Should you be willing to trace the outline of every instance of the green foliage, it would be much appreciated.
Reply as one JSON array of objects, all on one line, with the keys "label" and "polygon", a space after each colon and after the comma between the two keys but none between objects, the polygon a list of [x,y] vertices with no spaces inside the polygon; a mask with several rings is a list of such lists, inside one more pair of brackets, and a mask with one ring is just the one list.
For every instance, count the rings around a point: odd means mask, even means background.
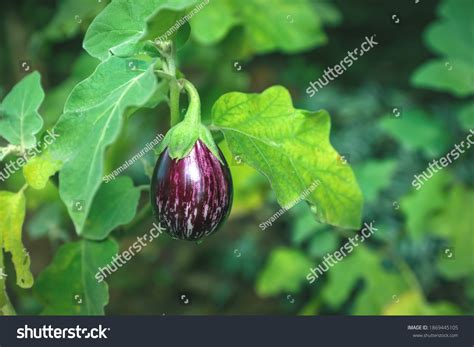
[{"label": "green foliage", "polygon": [[302,252],[288,248],[278,248],[273,251],[268,261],[263,270],[260,274],[256,285],[256,289],[259,295],[264,297],[274,295],[280,293],[295,293],[300,289],[305,280],[308,270],[312,264]]},{"label": "green foliage", "polygon": [[400,203],[401,210],[406,215],[406,227],[411,236],[415,238],[422,237],[427,230],[427,226],[426,221],[430,219],[436,211],[440,209],[446,202],[445,197],[445,189],[450,180],[449,175],[444,172],[437,173],[423,185],[421,189],[405,196]]},{"label": "green foliage", "polygon": [[439,59],[430,61],[418,69],[412,77],[413,84],[419,87],[431,88],[432,89],[449,92],[458,97],[462,97],[474,94],[474,85],[473,81],[474,73],[474,55],[471,50],[474,45],[474,29],[471,15],[474,11],[474,3],[469,0],[446,0],[441,4],[439,12],[441,16],[441,20],[433,24],[426,33],[426,39],[428,44],[433,51],[442,55],[442,59]]},{"label": "green foliage", "polygon": [[355,168],[356,175],[362,191],[367,202],[374,202],[380,193],[389,186],[392,180],[394,172],[396,168],[396,162],[392,160],[386,160],[382,161],[369,161]]},{"label": "green foliage", "polygon": [[459,111],[458,115],[458,119],[460,123],[464,130],[474,129],[474,102],[472,102],[467,104]]},{"label": "green foliage", "polygon": [[399,118],[390,117],[386,116],[380,123],[381,128],[393,137],[409,151],[421,150],[427,157],[437,156],[441,155],[447,149],[451,142],[451,138],[446,134],[445,127],[442,121],[434,117],[430,117],[424,112],[420,110],[412,110],[403,112],[403,115]]},{"label": "green foliage", "polygon": [[43,125],[43,121],[38,112],[38,110],[44,98],[44,93],[40,83],[40,74],[35,71],[20,81],[3,100],[0,106],[0,135],[7,140],[10,144],[18,146],[22,149],[34,147],[36,143],[35,135],[40,131]]},{"label": "green foliage", "polygon": [[[164,9],[169,9],[177,11],[181,11],[195,4],[199,0],[144,0],[136,1],[132,4],[129,0],[116,0],[107,6],[95,19],[90,26],[86,34],[83,45],[85,50],[91,55],[103,61],[107,59],[112,55],[125,56],[132,56],[139,52],[142,46],[138,44],[151,34],[147,32],[147,23],[150,21],[160,22],[161,19],[169,17],[169,11],[167,16],[160,16]],[[161,27],[159,32],[154,32],[155,38],[159,36],[165,32],[167,27]]]},{"label": "green foliage", "polygon": [[98,282],[95,275],[99,268],[107,265],[119,249],[115,241],[107,240],[100,242],[81,240],[81,241],[65,244],[59,248],[52,263],[41,273],[37,280],[34,289],[44,307],[42,314],[49,315],[103,315],[105,306],[109,301],[108,287],[105,282]]},{"label": "green foliage", "polygon": [[378,255],[363,245],[361,245],[342,261],[330,268],[326,275],[329,279],[322,292],[325,302],[334,308],[340,307],[352,291],[358,280],[362,280],[364,286],[363,290],[359,291],[354,303],[353,313],[357,315],[375,315],[380,313],[386,306],[391,304],[395,295],[399,295],[405,291],[408,287],[408,283],[396,272],[385,269]]},{"label": "green foliage", "polygon": [[23,244],[22,239],[22,228],[25,216],[25,197],[22,191],[15,193],[1,191],[0,196],[0,225],[0,254],[2,247],[5,252],[11,252],[13,264],[14,264],[17,278],[16,284],[23,288],[30,288],[33,284],[33,277],[30,271],[30,257]]},{"label": "green foliage", "polygon": [[107,237],[112,230],[121,225],[129,223],[135,215],[140,196],[140,190],[133,186],[132,180],[128,177],[120,177],[108,183],[102,184],[96,195],[92,204],[91,211],[86,222],[84,230],[83,237],[93,240],[101,240]]},{"label": "green foliage", "polygon": [[447,246],[453,254],[452,259],[446,256],[446,252],[440,252],[438,259],[438,266],[439,270],[443,276],[452,280],[474,275],[474,264],[473,257],[474,239],[472,236],[474,221],[474,217],[471,212],[466,215],[465,211],[474,211],[474,191],[467,189],[461,185],[455,185],[445,196],[445,200],[443,208],[439,215],[432,220],[432,227],[435,235],[439,235],[448,240]]},{"label": "green foliage", "polygon": [[[206,45],[212,45],[222,40],[232,28],[243,25],[245,45],[259,53],[266,53],[277,50],[290,53],[307,49],[324,43],[328,40],[322,29],[322,22],[317,8],[313,8],[311,0],[298,0],[289,2],[284,0],[274,0],[271,6],[264,0],[247,0],[244,7],[240,0],[224,0],[212,2],[192,19],[192,36],[199,42]],[[327,3],[325,9],[331,8]]]},{"label": "green foliage", "polygon": [[[291,97],[285,88],[278,86],[267,89],[261,94],[230,93],[223,96],[214,105],[212,113],[213,124],[222,130],[234,156],[238,156],[247,164],[255,168],[268,178],[280,204],[285,207],[301,197],[310,203],[319,221],[344,227],[357,228],[360,224],[362,196],[350,167],[342,162],[329,141],[329,131],[330,125],[329,116],[326,111],[311,112],[295,109],[292,104]],[[314,184],[320,184],[309,192],[307,198],[301,195]]]},{"label": "green foliage", "polygon": [[[57,8],[19,0],[20,5],[7,8],[14,15],[0,26],[0,60],[1,95],[7,95],[0,107],[0,169],[25,154],[21,146],[41,149],[40,157],[31,157],[21,173],[0,181],[0,270],[9,273],[7,278],[0,276],[0,314],[68,314],[95,315],[108,314],[336,314],[441,315],[473,313],[474,286],[472,248],[472,149],[428,180],[419,190],[412,189],[412,180],[474,128],[473,102],[451,98],[473,96],[473,48],[472,4],[466,0],[440,0],[439,19],[429,26],[425,36],[427,52],[418,35],[379,46],[373,56],[364,56],[340,78],[309,99],[304,92],[307,82],[338,62],[358,40],[371,32],[387,37],[399,34],[386,22],[382,7],[367,9],[350,2],[338,2],[341,12],[329,0],[273,0],[271,7],[266,0],[219,0],[85,1],[57,0]],[[221,233],[201,243],[183,244],[164,237],[150,244],[111,277],[99,282],[95,275],[120,249],[130,246],[153,222],[146,188],[155,159],[152,152],[107,184],[102,177],[121,166],[158,133],[168,135],[160,148],[164,148],[175,131],[178,156],[183,156],[198,137],[212,147],[218,142],[230,166],[234,187],[233,210]],[[308,286],[306,279],[308,271],[341,246],[352,233],[339,227],[358,228],[362,220],[375,220],[379,231]],[[434,20],[432,4],[415,5],[398,3],[403,23],[410,21],[416,34]],[[202,120],[211,130],[196,122],[179,122],[194,103],[183,95],[183,77],[196,84],[202,104]],[[169,36],[178,52],[173,62],[162,57],[175,55],[154,41],[178,22],[182,27]],[[291,207],[264,233],[257,226],[278,211],[279,205]],[[49,148],[40,147],[41,129],[53,129],[60,136]],[[416,69],[411,83],[437,92],[406,89],[407,77],[432,52],[438,56]],[[18,84],[18,60],[25,60],[40,71],[28,74]],[[179,104],[175,130],[168,131],[168,105],[176,108]],[[321,182],[304,202],[290,206],[318,178]],[[291,293],[298,299],[290,304],[286,301],[261,299]],[[185,291],[191,295],[192,305],[183,306],[176,294]],[[404,109],[400,118],[386,114],[395,105]],[[343,28],[324,33],[323,26],[343,23]],[[22,238],[34,258],[32,272]],[[19,286],[30,287],[36,277],[33,292],[14,286],[15,274]],[[394,61],[394,52],[409,52]],[[354,169],[361,192],[345,157]],[[261,90],[260,94],[236,93]],[[29,108],[21,118],[22,105]],[[23,223],[28,233],[21,236]],[[314,50],[329,40],[331,44]]]},{"label": "green foliage", "polygon": [[446,301],[443,302],[429,303],[421,296],[419,292],[413,291],[408,291],[401,295],[394,297],[394,302],[384,309],[383,315],[404,315],[402,316],[411,315],[418,316],[441,315],[460,315],[460,309]]},{"label": "green foliage", "polygon": [[[153,65],[149,65],[145,70],[134,70],[128,66],[129,61],[121,58],[112,57],[99,65],[93,75],[80,83],[75,87],[68,99],[61,117],[55,127],[57,132],[60,136],[51,148],[50,152],[53,159],[64,163],[60,173],[60,191],[61,197],[68,209],[78,234],[82,234],[84,230],[84,225],[91,208],[92,201],[102,181],[103,169],[103,160],[105,148],[116,140],[122,127],[123,115],[128,108],[143,106],[153,94],[157,85],[153,72]],[[82,211],[75,211],[73,205],[74,201],[82,201],[84,206]]]}]

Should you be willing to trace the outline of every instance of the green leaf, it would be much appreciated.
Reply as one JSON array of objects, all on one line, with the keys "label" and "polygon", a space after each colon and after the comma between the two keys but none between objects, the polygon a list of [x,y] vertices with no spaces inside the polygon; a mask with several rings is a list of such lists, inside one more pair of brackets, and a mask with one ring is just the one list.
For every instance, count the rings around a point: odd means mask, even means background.
[{"label": "green leaf", "polygon": [[214,44],[220,41],[236,26],[243,26],[245,39],[252,48],[258,53],[266,53],[277,50],[290,53],[305,50],[324,43],[328,40],[322,29],[322,21],[318,11],[318,4],[313,6],[310,0],[295,0],[289,2],[285,0],[273,0],[270,7],[266,0],[247,0],[243,2],[239,0],[223,0],[219,1],[212,1],[191,20],[192,35],[198,42],[208,45]]},{"label": "green leaf", "polygon": [[15,193],[0,191],[0,239],[2,242],[0,249],[0,253],[2,252],[1,248],[3,247],[4,251],[11,253],[13,263],[15,268],[17,279],[17,285],[23,288],[30,288],[33,284],[33,276],[30,271],[30,265],[31,261],[29,255],[24,246],[22,240],[22,228],[25,216],[25,198],[23,192]]},{"label": "green leaf", "polygon": [[436,302],[432,303],[426,302],[419,292],[411,290],[396,296],[391,304],[384,309],[383,315],[392,315],[399,316],[397,315],[412,316],[431,316],[460,315],[461,311],[457,307],[446,301]]},{"label": "green leaf", "polygon": [[72,38],[81,31],[81,27],[88,21],[95,17],[104,7],[106,1],[90,0],[84,0],[80,1],[74,0],[62,0],[58,2],[58,7],[53,17],[41,34],[45,38],[49,41],[56,42]]},{"label": "green leaf", "polygon": [[28,185],[35,189],[39,190],[44,189],[50,177],[53,175],[61,168],[62,164],[60,161],[52,160],[47,152],[42,158],[38,157],[35,157],[28,161],[28,162],[23,168],[23,174]]},{"label": "green leaf", "polygon": [[91,211],[86,222],[82,236],[92,240],[101,240],[107,237],[110,232],[118,226],[129,223],[135,216],[140,196],[140,190],[133,186],[133,181],[128,177],[120,177],[108,183],[103,183],[96,195],[92,204]]},{"label": "green leaf", "polygon": [[[102,181],[104,152],[107,146],[113,143],[117,138],[122,126],[124,113],[132,108],[143,106],[154,94],[157,84],[153,71],[153,65],[144,62],[140,65],[133,65],[137,69],[129,68],[130,60],[113,57],[99,65],[93,74],[75,87],[68,99],[63,113],[55,127],[56,133],[60,135],[54,143],[48,149],[52,159],[63,162],[63,167],[60,173],[60,195],[67,207],[79,235],[83,233],[84,225],[91,207],[92,201]],[[82,205],[81,209],[74,208],[76,204]],[[44,160],[49,160],[47,156],[40,156]]]},{"label": "green leaf", "polygon": [[467,276],[474,277],[474,259],[472,251],[474,247],[473,227],[474,225],[474,215],[470,212],[474,211],[474,192],[461,185],[456,185],[450,190],[448,194],[444,193],[443,210],[431,222],[431,228],[434,234],[442,236],[448,240],[447,246],[451,249],[453,257],[446,257],[445,252],[440,252],[438,263],[438,267],[441,273],[445,278],[452,279],[458,279]]},{"label": "green leaf", "polygon": [[275,295],[281,293],[294,293],[299,290],[306,280],[305,279],[307,273],[312,264],[310,260],[303,254],[296,250],[288,248],[278,248],[271,253],[270,258],[258,278],[256,286],[257,293],[261,296],[264,297]]},{"label": "green leaf", "polygon": [[474,3],[469,0],[446,0],[440,3],[439,12],[442,19],[430,26],[426,33],[426,41],[433,51],[441,54],[442,58],[437,60],[432,60],[422,66],[416,71],[412,77],[412,83],[417,86],[443,91],[449,92],[459,97],[462,97],[474,94],[474,55],[472,51],[474,44],[474,28],[471,14],[474,10]]},{"label": "green leaf", "polygon": [[240,162],[240,158],[234,158],[231,153],[226,142],[222,141],[219,146],[229,166],[233,182],[233,200],[231,214],[232,217],[254,212],[263,205],[265,198],[268,193],[267,185],[264,178],[252,168]]},{"label": "green leaf", "polygon": [[[91,55],[101,60],[105,60],[112,55],[127,56],[131,56],[138,52],[138,43],[150,35],[147,31],[147,22],[152,21],[154,17],[159,16],[159,12],[166,9],[168,10],[181,11],[195,4],[199,0],[138,0],[134,1],[126,0],[114,0],[96,17],[89,27],[85,37],[83,45],[85,50]],[[160,19],[167,19],[165,16]]]},{"label": "green leaf", "polygon": [[[439,10],[440,20],[429,27],[426,33],[426,40],[429,46],[436,52],[447,57],[454,57],[463,60],[468,63],[474,63],[474,55],[472,51],[472,47],[474,43],[474,26],[472,20],[472,14],[474,11],[474,3],[469,0],[445,0],[440,3]],[[451,39],[456,36],[456,40]]]},{"label": "green leaf", "polygon": [[402,212],[406,218],[406,227],[410,235],[414,238],[419,238],[428,230],[429,226],[428,222],[435,212],[442,208],[446,202],[445,191],[446,186],[451,180],[450,175],[445,172],[438,172],[428,179],[419,190],[417,190],[410,194],[403,197],[400,202],[400,207]]},{"label": "green leaf", "polygon": [[[0,316],[6,316],[15,315],[16,313],[11,303],[6,290],[6,277],[0,275]],[[3,256],[3,252],[0,248],[0,273],[4,274],[5,270]],[[0,246],[3,244],[2,238],[2,233],[0,233]]]},{"label": "green leaf", "polygon": [[51,264],[40,274],[34,287],[34,291],[45,306],[42,314],[49,315],[103,315],[105,306],[109,301],[108,286],[104,281],[99,283],[95,276],[100,266],[104,267],[111,261],[113,256],[118,252],[118,244],[108,239],[101,242],[82,240],[78,242],[64,244],[58,250]]},{"label": "green leaf", "polygon": [[44,98],[44,93],[40,83],[40,74],[35,71],[24,78],[17,84],[13,88],[5,98],[0,106],[0,136],[4,137],[11,144],[20,146],[22,149],[34,147],[36,143],[35,135],[40,131],[43,125],[43,121],[38,112],[38,110]]},{"label": "green leaf", "polygon": [[[364,246],[359,246],[348,256],[341,261],[332,266],[326,265],[329,270],[324,274],[328,279],[327,285],[323,288],[322,295],[326,303],[335,308],[339,308],[350,295],[354,287],[359,280],[363,280],[363,289],[357,292],[357,296],[352,310],[352,314],[359,315],[377,315],[381,313],[386,306],[390,305],[393,301],[394,295],[400,295],[407,290],[408,286],[404,279],[397,273],[391,272],[383,267],[381,257]],[[320,265],[325,269],[324,265]]]},{"label": "green leaf", "polygon": [[458,115],[458,119],[463,129],[466,130],[474,129],[474,101],[463,106],[461,110],[459,111]]},{"label": "green leaf", "polygon": [[361,222],[362,196],[351,168],[340,160],[340,157],[329,141],[330,119],[326,111],[310,112],[293,108],[291,98],[287,90],[279,85],[268,89],[261,94],[227,93],[215,103],[212,112],[213,123],[223,131],[229,146],[234,156],[239,156],[243,162],[255,168],[269,179],[280,205],[287,206],[301,199],[308,201],[320,222],[343,227],[358,228]]},{"label": "green leaf", "polygon": [[450,92],[458,97],[463,97],[474,94],[474,85],[472,81],[474,74],[473,66],[460,60],[450,59],[452,60],[434,60],[427,63],[422,66],[416,71],[412,77],[412,83],[418,87]]},{"label": "green leaf", "polygon": [[374,202],[381,191],[389,187],[392,181],[392,177],[396,168],[396,162],[393,160],[387,160],[379,161],[371,160],[355,168],[356,176],[360,185],[365,198],[367,202]]},{"label": "green leaf", "polygon": [[404,146],[407,150],[412,151],[420,150],[429,158],[443,154],[451,144],[451,137],[445,132],[446,125],[436,117],[429,117],[426,113],[420,110],[411,110],[409,111],[404,111],[402,117],[396,118],[387,116],[382,119],[379,124],[381,128],[393,137]]}]

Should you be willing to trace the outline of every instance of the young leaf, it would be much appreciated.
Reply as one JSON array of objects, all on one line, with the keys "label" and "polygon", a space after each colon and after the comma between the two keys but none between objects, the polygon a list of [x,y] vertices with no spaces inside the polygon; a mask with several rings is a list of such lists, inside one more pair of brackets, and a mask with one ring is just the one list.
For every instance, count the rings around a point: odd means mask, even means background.
[{"label": "young leaf", "polygon": [[30,271],[30,258],[28,253],[24,247],[22,241],[22,230],[25,214],[25,198],[23,192],[14,193],[2,191],[0,193],[0,241],[2,241],[0,252],[2,247],[7,252],[11,253],[17,277],[17,285],[23,288],[30,288],[33,284],[33,277]]},{"label": "young leaf", "polygon": [[[113,57],[99,65],[94,73],[76,86],[69,97],[65,106],[64,112],[55,127],[56,133],[60,135],[52,146],[48,148],[52,159],[62,161],[64,165],[60,173],[60,195],[67,207],[79,235],[83,233],[84,224],[90,209],[93,198],[101,183],[103,172],[103,159],[105,148],[116,140],[122,125],[122,117],[126,110],[132,107],[139,107],[146,104],[155,91],[157,86],[156,79],[153,72],[153,64],[143,63],[139,70],[129,66],[129,60]],[[40,158],[48,160],[46,154]]]},{"label": "young leaf", "polygon": [[[238,156],[247,164],[254,167],[268,178],[280,204],[286,206],[299,199],[304,199],[309,202],[319,221],[343,227],[356,228],[360,226],[362,203],[362,196],[351,168],[341,160],[339,155],[329,142],[330,122],[329,116],[326,111],[310,112],[293,108],[291,98],[287,90],[279,85],[268,89],[261,94],[227,93],[215,103],[212,112],[213,123],[223,131],[229,146],[234,156]],[[316,189],[309,188],[317,184]]]},{"label": "young leaf", "polygon": [[35,292],[45,306],[42,313],[48,315],[103,315],[105,306],[109,301],[108,287],[105,282],[98,282],[95,276],[100,267],[104,267],[111,261],[113,256],[118,252],[118,244],[108,239],[101,242],[82,240],[78,242],[64,244],[58,250],[52,263],[40,274],[34,287]]},{"label": "young leaf", "polygon": [[110,232],[118,226],[129,223],[135,215],[140,196],[140,190],[133,186],[132,180],[128,177],[121,177],[108,183],[103,183],[99,190],[95,196],[90,213],[86,222],[82,236],[92,240],[101,240],[107,237]]},{"label": "young leaf", "polygon": [[40,83],[40,74],[35,71],[21,80],[7,95],[0,106],[0,136],[4,137],[11,144],[19,146],[23,149],[35,146],[36,142],[35,134],[39,132],[43,125],[43,121],[38,112],[38,110],[44,98],[44,93]]},{"label": "young leaf", "polygon": [[101,60],[105,60],[112,55],[127,56],[131,56],[137,53],[138,48],[137,43],[148,35],[147,28],[147,22],[160,13],[163,9],[179,11],[183,10],[195,4],[199,0],[139,0],[132,2],[128,0],[115,0],[108,5],[94,20],[86,33],[83,45],[84,49],[91,55]]}]

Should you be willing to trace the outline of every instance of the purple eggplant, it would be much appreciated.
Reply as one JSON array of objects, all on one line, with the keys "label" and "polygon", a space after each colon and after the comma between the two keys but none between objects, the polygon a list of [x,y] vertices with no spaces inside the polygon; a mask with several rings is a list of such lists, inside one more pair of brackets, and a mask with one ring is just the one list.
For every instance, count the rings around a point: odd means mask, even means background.
[{"label": "purple eggplant", "polygon": [[212,234],[221,226],[230,213],[233,194],[232,178],[227,164],[221,151],[219,150],[220,160],[214,155],[202,141],[197,140],[188,155],[179,160],[171,159],[168,148],[162,152],[158,160],[153,174],[151,188],[151,203],[155,216],[168,233],[174,238],[185,240],[195,241]]}]

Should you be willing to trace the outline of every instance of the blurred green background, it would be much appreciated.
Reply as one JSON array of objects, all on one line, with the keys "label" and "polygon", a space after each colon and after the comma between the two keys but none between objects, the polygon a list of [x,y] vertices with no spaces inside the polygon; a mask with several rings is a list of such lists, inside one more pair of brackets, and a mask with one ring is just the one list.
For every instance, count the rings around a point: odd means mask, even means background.
[{"label": "blurred green background", "polygon": [[[235,185],[234,207],[228,223],[215,235],[198,243],[178,242],[166,236],[156,240],[125,266],[109,277],[110,304],[105,308],[108,315],[239,314],[390,315],[474,314],[474,231],[473,150],[467,151],[451,165],[435,175],[418,191],[411,186],[413,175],[421,173],[431,161],[445,155],[474,128],[474,2],[468,0],[416,1],[309,1],[311,12],[298,12],[298,1],[268,1],[266,11],[257,11],[260,0],[241,1],[228,18],[220,7],[225,0],[211,0],[210,4],[191,21],[192,37],[178,53],[180,70],[196,85],[201,94],[204,115],[209,115],[212,105],[221,94],[231,91],[259,92],[275,84],[284,85],[290,90],[297,107],[311,110],[326,109],[332,116],[331,142],[353,167],[365,198],[364,221],[375,221],[378,232],[311,285],[305,280],[310,267],[316,267],[328,252],[334,252],[356,232],[317,224],[305,203],[300,203],[262,232],[258,226],[280,209],[265,178],[252,169],[229,157]],[[23,63],[41,72],[46,99],[40,111],[48,128],[55,123],[72,88],[93,71],[98,62],[82,49],[82,40],[89,24],[108,2],[102,1],[18,1],[2,4],[0,19],[0,97],[4,96],[25,74]],[[30,253],[35,277],[50,264],[59,245],[77,238],[54,184],[50,183],[45,191],[27,191],[28,210],[24,231],[25,244]],[[159,132],[166,132],[169,122],[167,105],[152,110],[141,110],[128,119],[118,142],[107,151],[106,171],[110,172],[136,153]],[[374,33],[379,44],[359,59],[342,75],[310,99],[305,92],[308,83],[320,77],[324,69],[335,65]],[[139,213],[132,223],[112,232],[123,251],[150,229],[153,220],[148,207],[148,195],[143,193]],[[23,290],[9,283],[10,297],[19,314],[38,314],[44,307],[33,290]],[[262,19],[283,36],[273,44],[251,45],[252,28],[260,26]],[[137,163],[125,173],[138,185],[148,184],[147,169],[154,165],[155,158],[149,153],[144,163]],[[6,183],[1,183],[1,190],[17,190],[24,183],[19,173]],[[308,32],[308,19],[317,29],[317,35]],[[284,35],[289,26],[296,36]],[[183,294],[190,300],[186,305],[182,299]]]}]

